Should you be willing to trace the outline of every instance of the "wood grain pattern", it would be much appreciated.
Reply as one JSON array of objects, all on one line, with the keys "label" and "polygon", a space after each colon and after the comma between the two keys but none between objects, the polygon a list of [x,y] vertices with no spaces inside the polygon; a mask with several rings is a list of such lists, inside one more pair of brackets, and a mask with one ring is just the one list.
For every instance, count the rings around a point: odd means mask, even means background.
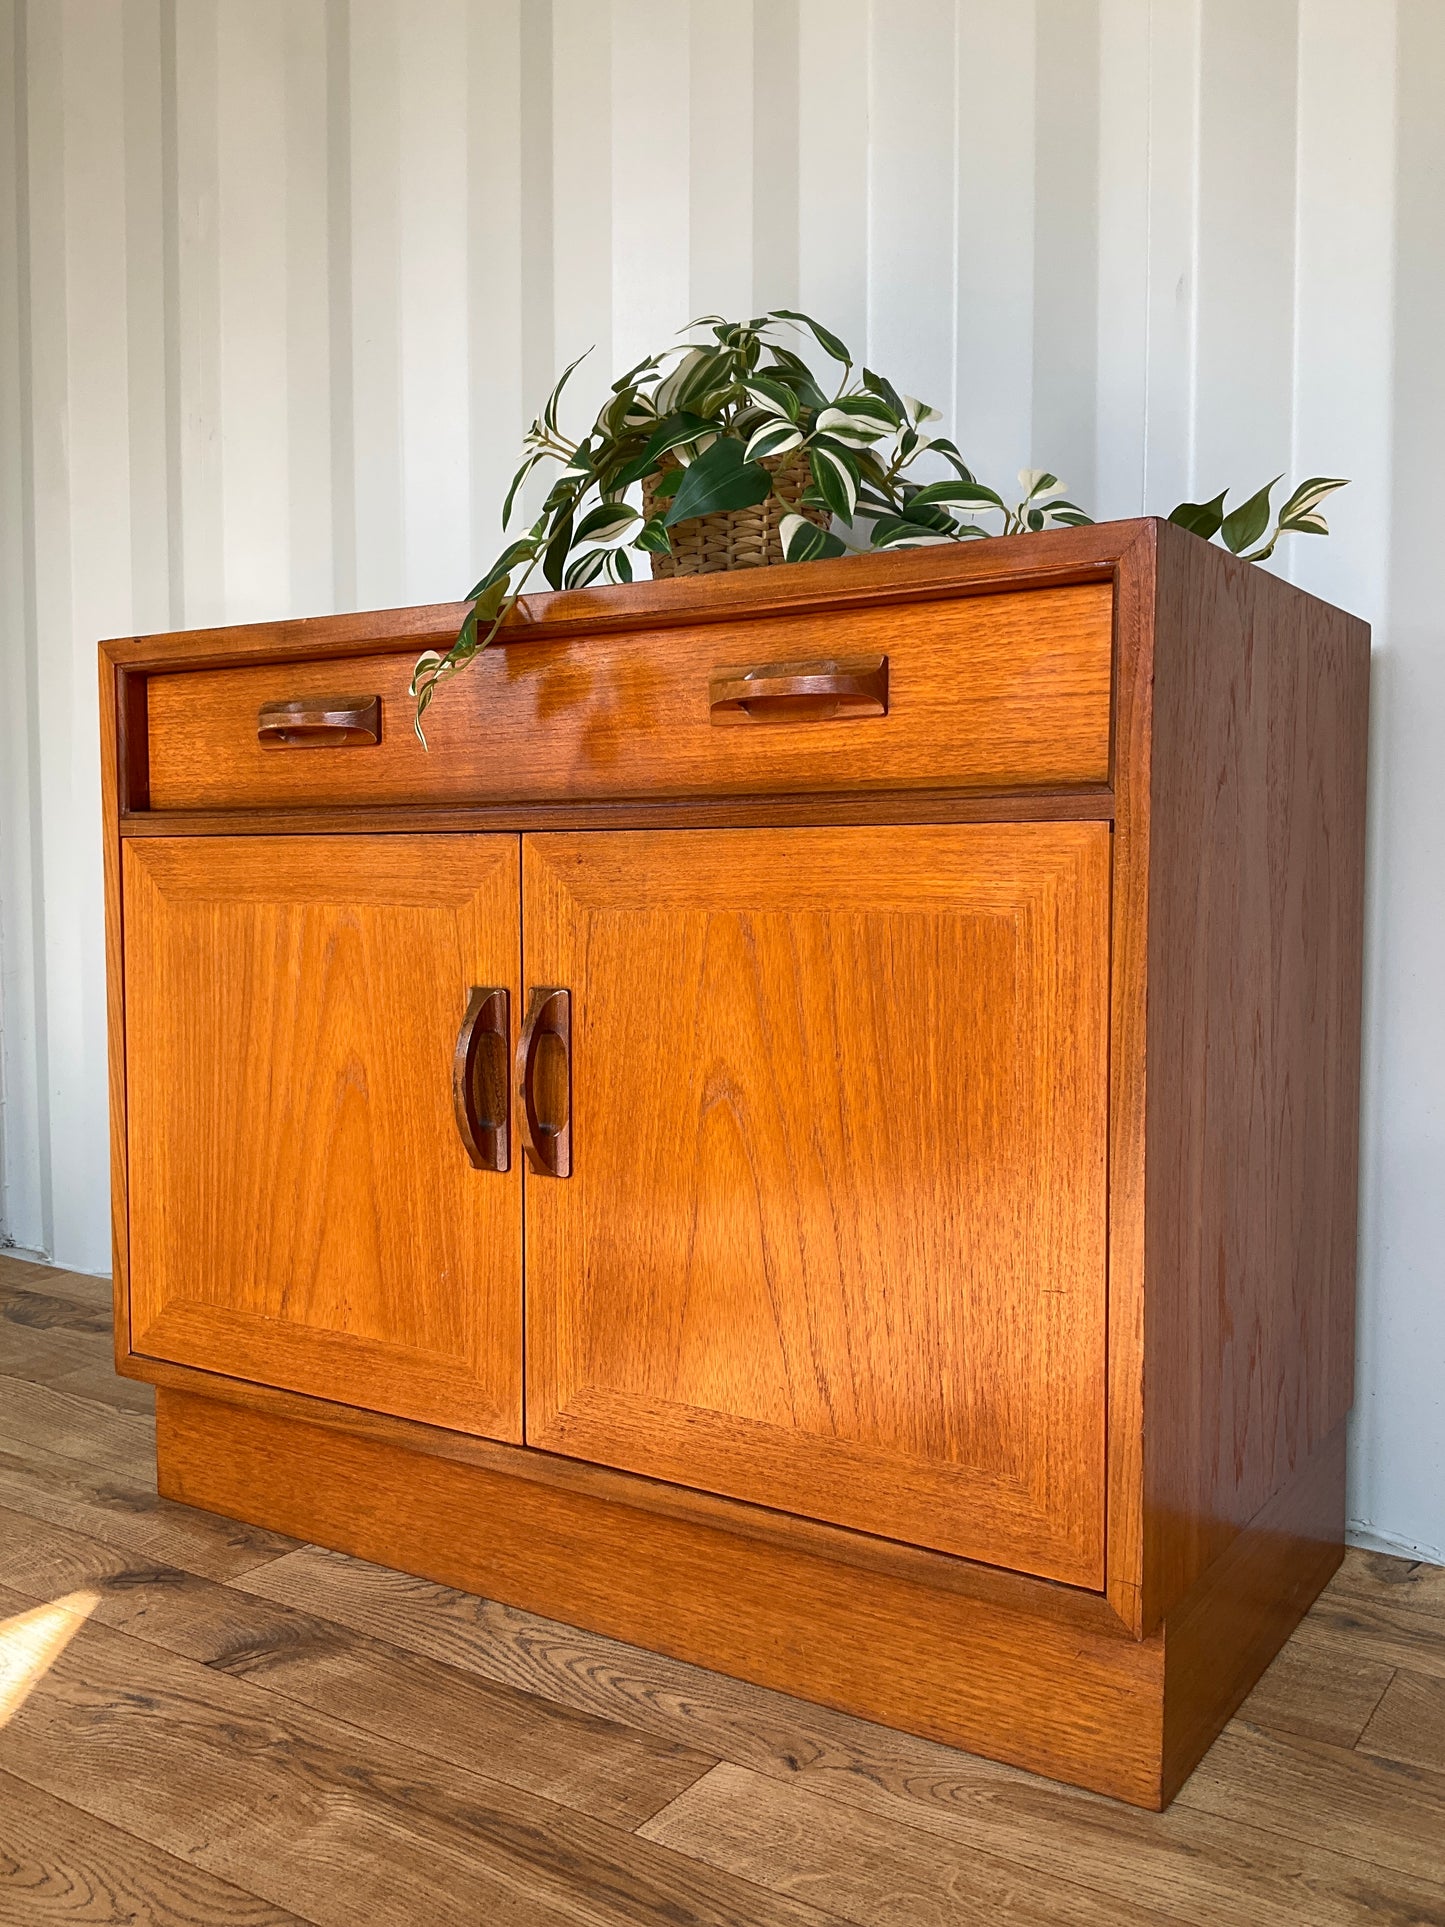
[{"label": "wood grain pattern", "polygon": [[[149,682],[150,806],[157,810],[353,802],[386,803],[747,794],[751,791],[1029,786],[1104,782],[1108,773],[1111,589],[1084,584],[1035,594],[956,598],[902,611],[886,607],[826,618],[761,616],[721,638],[713,627],[651,629],[570,639],[521,639],[485,651],[428,714],[426,751],[410,729],[412,654],[152,675]],[[744,654],[762,663],[847,654],[889,657],[889,714],[853,720],[845,733],[820,725],[719,730],[711,728],[709,686],[715,668]],[[383,741],[364,753],[318,747],[296,755],[270,754],[256,742],[256,712],[268,703],[324,694],[341,682],[380,691]]]},{"label": "wood grain pattern", "polygon": [[6,1927],[62,1927],[69,1923],[142,1923],[147,1927],[307,1927],[295,1915],[198,1868],[25,1783],[8,1772],[0,1771],[0,1922]]},{"label": "wood grain pattern", "polygon": [[527,838],[524,850],[527,981],[573,986],[573,1177],[528,1188],[528,1442],[1089,1587],[1103,1584],[1103,1433],[1108,834],[1101,826]]},{"label": "wood grain pattern", "polygon": [[98,1308],[108,1315],[113,1305],[113,1280],[109,1277],[73,1272],[36,1261],[24,1260],[0,1253],[0,1283],[7,1291],[36,1293],[68,1299],[80,1305]]},{"label": "wood grain pattern", "polygon": [[0,1508],[0,1571],[10,1589],[40,1602],[82,1591],[96,1597],[92,1620],[369,1732],[630,1830],[652,1816],[715,1762],[695,1746],[647,1736],[631,1728],[397,1646],[298,1608],[244,1592]]},{"label": "wood grain pattern", "polygon": [[1312,1636],[1335,1651],[1445,1680],[1445,1653],[1440,1648],[1439,1620],[1433,1613],[1397,1603],[1393,1591],[1380,1588],[1336,1588],[1332,1585],[1321,1595],[1311,1619]]},{"label": "wood grain pattern", "polygon": [[0,1436],[15,1450],[29,1446],[67,1458],[77,1458],[94,1468],[109,1467],[145,1486],[154,1484],[154,1426],[148,1417],[114,1410],[26,1377],[0,1379]]},{"label": "wood grain pattern", "polygon": [[1345,1429],[1342,1422],[1212,1563],[1190,1593],[1165,1620],[1166,1666],[1164,1721],[1163,1795],[1166,1805],[1285,1642],[1339,1564],[1343,1553],[1345,1506]]},{"label": "wood grain pattern", "polygon": [[[929,1380],[934,1343],[898,1346],[894,1294],[870,1295],[846,1261],[878,1242],[851,1182],[852,1214],[819,1209],[809,1170],[884,1168],[938,1126],[967,1125],[977,1090],[954,1077],[895,1140],[886,1121],[908,1086],[878,1075],[882,1026],[857,968],[830,1005],[804,946],[733,943],[735,968],[700,1025],[676,970],[658,1007],[727,1077],[705,1114],[719,1128],[746,1102],[743,1160],[683,1158],[727,1210],[683,1211],[691,1270],[674,1270],[667,1342],[646,1356],[592,1316],[618,1408],[520,1474],[504,1444],[451,1450],[439,1428],[366,1413],[373,1389],[301,1378],[227,1344],[211,1362],[299,1386],[353,1446],[410,1453],[447,1481],[485,1474],[543,1504],[648,1517],[662,1543],[695,1530],[950,1595],[960,1615],[984,1609],[1163,1649],[1157,1799],[1257,1674],[1339,1554],[1324,1453],[1349,1402],[1366,636],[1363,626],[1173,529],[1145,521],[983,546],[528,599],[452,704],[430,760],[409,738],[401,685],[417,648],[446,638],[460,612],[445,607],[122,642],[104,648],[112,963],[129,937],[118,856],[171,827],[204,848],[303,832],[340,847],[492,830],[583,846],[649,840],[676,848],[682,897],[701,848],[753,830],[761,847],[788,827],[892,853],[934,823],[1063,828],[1113,846],[1108,931],[1108,1072],[1107,1355],[1093,1358],[1108,1447],[1084,1451],[1070,1416],[1055,1440],[1026,1398],[1001,1421],[952,1360]],[[890,657],[892,713],[847,728],[710,729],[706,680],[719,663],[834,657],[842,649]],[[250,713],[284,687],[302,695],[345,686],[391,690],[381,747],[364,758],[261,756],[237,779],[228,741],[179,731],[183,695],[246,690]],[[626,1137],[692,1088],[646,1080],[653,1030],[617,1022],[628,1043],[598,1116],[620,1176]],[[994,1499],[1051,1448],[1085,1496],[1063,1538],[1022,1534]],[[1028,1197],[969,1199],[1023,1250],[1068,1184]],[[946,1275],[910,1249],[886,1273],[907,1278],[901,1315],[915,1323]],[[544,1225],[551,1193],[588,1190],[587,1098],[578,1085],[578,1176],[529,1185]],[[232,1377],[230,1394],[270,1423],[297,1417],[288,1396]],[[936,1077],[946,1025],[922,1021],[900,1053]],[[774,1190],[730,1190],[758,1140],[770,1144]],[[973,1467],[965,1504],[925,1498],[939,1464]],[[1091,1619],[1077,1590],[956,1557],[959,1550],[1095,1588]],[[154,813],[171,753],[195,806]],[[168,1361],[131,1361],[175,1389],[220,1389]],[[709,1291],[749,1311],[717,1348]],[[256,788],[266,764],[313,769],[294,789]],[[791,1014],[767,1003],[783,952],[796,990]],[[755,1272],[719,1227],[758,1224]],[[625,980],[600,943],[577,981]],[[831,1078],[819,1052],[773,1050],[789,1034],[831,1041]],[[877,1369],[891,1342],[923,1386]],[[24,1328],[21,1348],[82,1335]],[[927,978],[920,938],[900,974]],[[994,1266],[995,1306],[1019,1286]],[[696,910],[647,910],[682,929]],[[112,1026],[125,1018],[124,985],[112,988]],[[735,1036],[755,1038],[739,1078]],[[124,1052],[112,1091],[124,1119]],[[454,1425],[455,1409],[406,1408]],[[1321,1625],[1350,1619],[1332,1598]]]},{"label": "wood grain pattern", "polygon": [[1359,1750],[1397,1765],[1423,1768],[1445,1779],[1445,1677],[1432,1677],[1401,1669],[1394,1674],[1358,1740]]},{"label": "wood grain pattern", "polygon": [[586,1495],[527,1484],[458,1461],[427,1460],[423,1478],[410,1454],[390,1446],[163,1390],[158,1397],[159,1479],[166,1496],[210,1510],[244,1509],[278,1529],[624,1639],[954,1745],[962,1745],[1147,1805],[1159,1804],[1163,1681],[1163,1637],[1145,1642],[1038,1618],[878,1572],[840,1568],[808,1552],[736,1538],[718,1528],[662,1519]]},{"label": "wood grain pattern", "polygon": [[363,804],[273,809],[141,812],[120,818],[121,837],[244,834],[360,834],[517,832],[582,829],[767,827],[1014,821],[1109,821],[1113,814],[1113,794],[1106,785],[1081,785],[1023,791],[960,791],[928,789],[859,793],[845,788],[825,793],[674,800],[658,798],[548,804],[391,806]]},{"label": "wood grain pattern", "polygon": [[[1059,1875],[1113,1900],[1118,1921],[1152,1920],[1161,1908],[1201,1927],[1358,1927],[1362,1920],[1445,1923],[1445,1884],[1407,1876],[1313,1843],[1301,1845],[1276,1829],[1283,1803],[1262,1794],[1253,1816],[1224,1819],[1177,1803],[1164,1815],[1131,1809],[912,1737],[742,1684],[406,1575],[306,1546],[238,1581],[245,1589],[303,1605],[381,1638],[683,1744],[692,1744],[784,1787],[819,1793],[839,1811],[829,1864],[844,1881],[852,1871],[875,1879],[899,1829],[924,1831],[948,1848],[997,1856],[1017,1870],[1020,1908],[1028,1909],[1033,1888],[1055,1895],[1058,1921],[1070,1922]],[[1323,1703],[1349,1647],[1314,1643],[1301,1677],[1309,1705]],[[1292,1732],[1300,1706],[1256,1694],[1244,1710],[1257,1725]],[[778,1878],[798,1865],[769,1828]],[[882,1822],[888,1833],[847,1829],[859,1807]],[[745,1852],[762,1845],[762,1825],[740,1843]],[[794,1836],[803,1857],[810,1847],[806,1833]],[[991,1917],[1011,1921],[1009,1900]]]},{"label": "wood grain pattern", "polygon": [[[478,1920],[512,1920],[542,1927],[576,1927],[579,1895],[586,1895],[588,1927],[634,1927],[638,1919],[683,1919],[704,1927],[821,1927],[830,1918],[476,1772],[380,1739],[228,1675],[92,1623],[84,1624],[5,1730],[4,1766],[25,1781],[227,1881],[245,1871],[262,1898],[296,1909],[317,1927],[374,1927],[374,1923],[423,1921],[441,1927],[474,1927]],[[0,1615],[25,1603],[0,1587]]]},{"label": "wood grain pattern", "polygon": [[[638,1831],[644,1836],[771,1889],[826,1906],[867,1927],[915,1927],[916,1922],[1006,1918],[1022,1927],[1054,1927],[1063,1918],[1082,1927],[1118,1927],[1117,1902],[1071,1879],[1066,1864],[1022,1878],[1011,1863],[975,1846],[955,1845],[905,1824],[723,1763]],[[1149,1917],[1166,1927],[1182,1918],[1156,1906]]]},{"label": "wood grain pattern", "polygon": [[0,1319],[0,1375],[22,1374],[35,1382],[137,1413],[153,1413],[153,1398],[147,1385],[116,1377],[110,1339],[62,1328],[42,1328]]},{"label": "wood grain pattern", "polygon": [[106,995],[111,1245],[113,1278],[113,1346],[117,1361],[130,1352],[129,1241],[126,1062],[125,957],[123,924],[122,853],[118,830],[119,815],[131,805],[149,807],[149,784],[133,782],[133,764],[148,757],[142,710],[131,693],[138,684],[102,650],[98,663]]},{"label": "wood grain pattern", "polygon": [[14,1289],[0,1282],[0,1319],[8,1326],[47,1331],[58,1330],[110,1335],[109,1306],[82,1302],[59,1293]]},{"label": "wood grain pattern", "polygon": [[1147,1087],[1150,778],[1157,555],[1154,523],[1140,523],[1119,562],[1115,601],[1115,689],[1111,770],[1115,806],[1110,985],[1108,1490],[1107,1593],[1113,1610],[1136,1637],[1145,1633],[1143,1460],[1145,1413],[1145,1142]]},{"label": "wood grain pattern", "polygon": [[1357,1548],[1351,1552],[1331,1583],[1327,1596],[1332,1601],[1351,1599],[1366,1602],[1384,1601],[1417,1613],[1432,1613],[1445,1617],[1445,1568],[1422,1561]]},{"label": "wood grain pattern", "polygon": [[1172,527],[1160,525],[1153,701],[1149,860],[1145,1378],[1146,1627],[1181,1598],[1229,1541],[1340,1424],[1352,1404],[1368,626]]},{"label": "wood grain pattern", "polygon": [[1357,1743],[1397,1672],[1392,1666],[1313,1636],[1313,1618],[1305,1619],[1249,1694],[1243,1717],[1274,1730],[1348,1749]]},{"label": "wood grain pattern", "polygon": [[668,1519],[717,1527],[742,1540],[813,1553],[834,1566],[876,1572],[1077,1629],[1118,1634],[1121,1623],[1103,1595],[929,1549],[583,1460],[406,1420],[152,1359],[128,1361],[127,1370],[143,1370],[156,1386],[397,1447],[424,1460],[435,1458],[503,1474],[510,1480],[549,1487]]},{"label": "wood grain pattern", "polygon": [[[521,598],[500,638],[503,649],[515,638],[534,640],[711,624],[730,627],[762,617],[815,615],[997,593],[1112,581],[1122,558],[1152,524],[1135,520],[1051,532],[1044,542],[1033,535],[974,544],[865,555],[807,565],[711,574],[678,581],[640,580],[630,585],[534,594]],[[127,670],[199,668],[224,660],[274,663],[417,651],[453,641],[468,605],[451,603],[106,640],[99,646],[104,660]]]},{"label": "wood grain pattern", "polygon": [[0,1506],[94,1536],[185,1569],[218,1578],[229,1578],[291,1550],[294,1542],[267,1529],[229,1517],[212,1517],[177,1506],[157,1495],[154,1476],[123,1471],[98,1454],[96,1463],[50,1451],[30,1441],[0,1442]]},{"label": "wood grain pattern", "polygon": [[501,1437],[521,1437],[521,1201],[518,1174],[473,1169],[456,1136],[450,1102],[455,1031],[474,983],[519,989],[518,853],[515,838],[326,840],[293,839],[167,840],[125,846],[133,1349]]},{"label": "wood grain pattern", "polygon": [[1433,1912],[1405,1913],[1407,1921],[1445,1916],[1445,1892],[1442,1888],[1441,1810],[1445,1797],[1445,1775],[1374,1760],[1358,1749],[1348,1752],[1294,1736],[1269,1732],[1239,1720],[1226,1729],[1179,1795],[1178,1806],[1211,1813],[1222,1820],[1259,1823],[1304,1847],[1332,1851],[1363,1860],[1435,1887]]},{"label": "wood grain pattern", "polygon": [[[461,1592],[306,1546],[214,1584],[113,1542],[128,1532],[129,1491],[121,1484],[92,1514],[113,1543],[0,1508],[0,1581],[19,1593],[12,1610],[85,1586],[101,1595],[93,1619],[191,1661],[180,1733],[150,1723],[138,1825],[152,1824],[151,1786],[162,1784],[209,1846],[221,1832],[230,1856],[225,1880],[138,1838],[128,1811],[107,1824],[0,1767],[0,1918],[22,1927],[53,1918],[287,1926],[286,1906],[249,1897],[275,1876],[275,1851],[265,1823],[230,1833],[193,1747],[208,1722],[225,1723],[234,1740],[265,1733],[254,1773],[247,1752],[232,1753],[237,1803],[263,1804],[279,1757],[302,1772],[282,1814],[290,1853],[297,1807],[319,1818],[303,1849],[337,1873],[337,1905],[350,1895],[349,1870],[333,1857],[333,1803],[346,1841],[357,1801],[399,1785],[378,1775],[378,1749],[398,1745],[430,1811],[445,1807],[448,1783],[432,1774],[428,1750],[462,1767],[486,1749],[485,1774],[552,1784],[561,1807],[606,1798],[588,1754],[612,1758],[623,1801],[601,1838],[657,1799],[673,1756],[731,1763],[656,1815],[674,1857],[697,1862],[703,1895],[753,1927],[776,1891],[801,1919],[951,1920],[977,1910],[963,1898],[982,1891],[1001,1927],[1037,1920],[1040,1895],[1061,1927],[1097,1921],[1101,1900],[1117,1921],[1180,1920],[1196,1927],[1357,1927],[1364,1920],[1432,1927],[1445,1923],[1445,1882],[1419,1871],[1409,1829],[1445,1825],[1445,1777],[1428,1762],[1436,1701],[1417,1690],[1445,1678],[1445,1575],[1438,1569],[1353,1551],[1196,1779],[1209,1804],[1180,1800],[1164,1815],[1140,1811]],[[511,1867],[515,1917],[532,1923],[554,1895],[571,1921],[595,1919],[597,1860],[571,1861],[541,1898],[524,1864],[539,1856],[551,1881],[560,1868],[554,1828],[542,1825],[529,1844],[472,1827],[468,1850]],[[88,1712],[70,1733],[71,1768],[92,1776],[112,1770],[116,1740],[145,1716],[134,1699],[158,1684],[142,1657],[134,1674],[80,1669]],[[333,1682],[346,1716],[328,1724],[330,1782],[287,1746],[285,1723],[238,1723],[232,1688],[318,1713]],[[68,1418],[62,1435],[73,1458],[104,1457],[111,1436],[105,1408],[27,1385],[26,1432],[58,1403],[101,1424],[92,1455]],[[622,1885],[638,1919],[689,1919],[694,1890],[673,1885],[664,1896]],[[1350,1744],[1385,1682],[1402,1686],[1376,1736],[1400,1751],[1397,1761]],[[7,1260],[6,1284],[37,1281],[36,1297],[59,1297],[66,1277]],[[431,1836],[403,1820],[387,1844],[434,1867]],[[507,1448],[453,1434],[458,1449],[503,1454]],[[407,1656],[425,1660],[413,1708]],[[169,1516],[215,1529],[221,1522],[167,1506]],[[458,1685],[451,1713],[433,1680]],[[466,1683],[507,1693],[473,1700]],[[1357,1774],[1363,1823],[1350,1812]],[[401,1662],[389,1686],[376,1670]]]}]

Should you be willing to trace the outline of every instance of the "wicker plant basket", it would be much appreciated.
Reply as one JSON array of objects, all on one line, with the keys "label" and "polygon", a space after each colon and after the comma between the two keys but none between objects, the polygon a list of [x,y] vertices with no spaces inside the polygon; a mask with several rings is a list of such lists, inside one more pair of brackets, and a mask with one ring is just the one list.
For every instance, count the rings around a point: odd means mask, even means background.
[{"label": "wicker plant basket", "polygon": [[[772,565],[784,561],[779,530],[782,517],[791,510],[826,529],[831,518],[826,510],[802,505],[801,498],[811,479],[807,457],[795,451],[783,456],[764,459],[762,465],[772,473],[774,491],[764,503],[738,510],[710,514],[688,520],[670,529],[671,554],[648,556],[654,579]],[[654,492],[660,474],[646,478],[643,484],[643,515],[649,519],[665,510],[665,501]],[[674,460],[664,457],[661,470],[677,466]]]}]

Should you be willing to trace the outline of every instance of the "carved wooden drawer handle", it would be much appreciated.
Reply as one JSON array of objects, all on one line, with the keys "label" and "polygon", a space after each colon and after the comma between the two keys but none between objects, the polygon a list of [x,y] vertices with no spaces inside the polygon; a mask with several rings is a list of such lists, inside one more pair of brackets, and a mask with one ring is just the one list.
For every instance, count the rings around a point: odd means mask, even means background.
[{"label": "carved wooden drawer handle", "polygon": [[533,987],[517,1050],[516,1071],[522,1140],[532,1172],[540,1176],[567,1178],[571,1173],[571,1068],[570,993],[563,988]]},{"label": "carved wooden drawer handle", "polygon": [[883,716],[888,713],[888,657],[879,655],[714,668],[709,683],[710,715],[713,724],[804,722]]},{"label": "carved wooden drawer handle", "polygon": [[261,747],[268,749],[377,745],[381,732],[380,699],[378,695],[318,695],[263,704],[258,714],[257,740]]},{"label": "carved wooden drawer handle", "polygon": [[453,1063],[453,1102],[458,1132],[473,1167],[506,1173],[510,1165],[510,1115],[508,1070],[509,996],[505,987],[473,988],[470,993],[455,1049]]}]

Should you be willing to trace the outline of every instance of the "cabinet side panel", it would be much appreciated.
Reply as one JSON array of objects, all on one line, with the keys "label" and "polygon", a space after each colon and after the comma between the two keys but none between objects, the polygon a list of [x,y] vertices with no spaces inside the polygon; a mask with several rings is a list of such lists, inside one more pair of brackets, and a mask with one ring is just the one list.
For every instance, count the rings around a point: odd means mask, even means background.
[{"label": "cabinet side panel", "polygon": [[1369,661],[1368,626],[1189,535],[1160,528],[1151,797],[1146,1169],[1146,1622],[1170,1608],[1339,1425],[1352,1403],[1366,734]]}]

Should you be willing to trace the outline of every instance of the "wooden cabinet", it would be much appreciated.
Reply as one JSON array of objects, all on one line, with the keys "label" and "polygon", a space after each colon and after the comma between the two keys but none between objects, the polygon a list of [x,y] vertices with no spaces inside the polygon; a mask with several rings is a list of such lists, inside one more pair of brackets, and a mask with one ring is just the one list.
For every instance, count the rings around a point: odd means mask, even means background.
[{"label": "wooden cabinet", "polygon": [[1104,824],[1009,825],[543,835],[525,838],[526,977],[572,988],[572,1179],[528,1184],[528,1443],[1085,1586],[1103,1583],[1109,831]]},{"label": "wooden cabinet", "polygon": [[1351,1401],[1367,634],[1363,625],[1168,525],[1144,523],[534,599],[430,712],[430,752],[410,732],[408,664],[455,630],[457,607],[119,641],[101,649],[118,1366],[156,1386],[161,1492],[1153,1806],[1168,1800],[1338,1563],[1343,1531],[1343,1424]]},{"label": "wooden cabinet", "polygon": [[132,839],[125,849],[132,1342],[142,1354],[501,1439],[522,1439],[522,1201],[520,1172],[476,1171],[459,1149],[450,1090],[454,1049],[471,987],[502,987],[515,1007],[521,965],[516,837],[257,837]]}]

